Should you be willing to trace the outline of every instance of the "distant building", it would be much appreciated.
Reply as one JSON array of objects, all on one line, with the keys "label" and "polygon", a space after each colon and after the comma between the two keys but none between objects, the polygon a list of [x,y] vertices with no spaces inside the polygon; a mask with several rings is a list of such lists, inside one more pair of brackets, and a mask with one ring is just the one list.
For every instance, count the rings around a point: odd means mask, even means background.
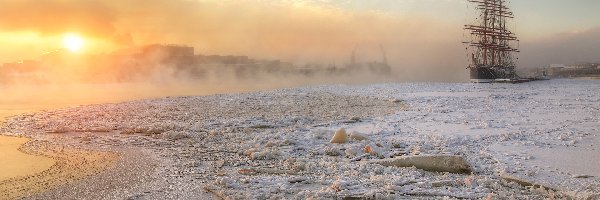
[{"label": "distant building", "polygon": [[558,65],[554,64],[549,67],[547,71],[548,75],[551,77],[578,77],[595,76],[599,76],[600,74],[600,70],[599,63],[577,63],[579,64],[569,65]]},{"label": "distant building", "polygon": [[200,64],[224,64],[228,65],[241,64],[250,64],[255,62],[254,60],[250,60],[248,56],[233,56],[229,55],[225,56],[217,55],[195,55],[195,63]]},{"label": "distant building", "polygon": [[155,44],[151,45],[145,46],[141,48],[141,54],[145,56],[154,56],[175,57],[193,57],[194,55],[194,48],[192,47],[186,46],[170,45],[166,45]]},{"label": "distant building", "polygon": [[303,67],[279,60],[259,59],[252,59],[247,56],[225,55],[196,55],[192,46],[154,44],[145,46],[120,49],[108,54],[87,55],[83,54],[74,54],[61,49],[45,53],[35,60],[28,60],[0,65],[0,82],[6,83],[19,80],[34,80],[40,83],[57,78],[64,74],[74,75],[72,81],[95,82],[124,82],[158,78],[157,74],[166,73],[170,76],[197,79],[213,76],[231,75],[238,78],[256,79],[262,75],[297,75],[301,76],[324,75],[340,75],[352,73],[362,73],[389,74],[390,68],[384,53],[382,62],[357,62],[353,51],[350,66],[339,68],[334,65],[327,66],[319,64],[314,64]]}]

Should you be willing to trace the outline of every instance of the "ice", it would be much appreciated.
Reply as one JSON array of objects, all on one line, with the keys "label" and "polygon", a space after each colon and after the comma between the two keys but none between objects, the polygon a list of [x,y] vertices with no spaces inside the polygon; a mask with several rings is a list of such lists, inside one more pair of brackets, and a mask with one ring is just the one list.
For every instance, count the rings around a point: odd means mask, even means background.
[{"label": "ice", "polygon": [[[545,198],[588,197],[600,193],[599,155],[600,143],[600,80],[551,80],[519,84],[419,83],[393,83],[357,86],[339,85],[309,87],[237,94],[227,94],[199,97],[182,97],[135,101],[116,104],[92,105],[18,116],[7,120],[0,131],[26,135],[40,140],[50,134],[73,138],[76,142],[69,145],[91,148],[113,147],[119,151],[125,151],[129,148],[141,148],[155,153],[162,164],[157,167],[156,178],[167,181],[180,188],[173,190],[164,185],[154,190],[132,191],[146,198],[157,199],[173,196],[193,198],[205,184],[222,197],[241,198],[286,198],[290,199],[359,197],[396,199],[408,196],[432,198]],[[413,167],[388,167],[369,163],[384,158],[446,155],[463,157],[471,166],[474,174],[456,174],[424,171]],[[335,131],[343,127],[349,133],[359,132],[361,136],[339,144],[329,143]],[[525,187],[501,178],[501,173],[540,185],[548,186],[553,191]],[[107,192],[117,194],[129,188],[116,189]],[[365,154],[366,146],[377,154]]]},{"label": "ice", "polygon": [[373,161],[371,162],[378,164],[386,166],[403,167],[414,167],[425,170],[429,171],[440,172],[444,172],[459,173],[468,174],[472,173],[471,167],[467,161],[463,158],[459,156],[443,155],[429,155],[425,156],[403,156],[396,158],[391,158]]},{"label": "ice", "polygon": [[346,143],[348,139],[347,140],[348,136],[344,128],[341,128],[336,131],[335,132],[333,136],[330,141],[330,143],[337,143],[339,144]]}]

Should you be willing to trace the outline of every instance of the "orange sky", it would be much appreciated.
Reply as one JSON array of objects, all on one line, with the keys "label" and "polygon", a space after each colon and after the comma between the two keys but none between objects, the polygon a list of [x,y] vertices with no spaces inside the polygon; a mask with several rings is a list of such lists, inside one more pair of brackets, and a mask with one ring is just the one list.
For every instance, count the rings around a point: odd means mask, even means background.
[{"label": "orange sky", "polygon": [[[0,63],[26,59],[34,59],[41,53],[58,49],[63,47],[62,41],[65,34],[74,33],[86,38],[85,52],[90,53],[108,52],[123,47],[153,43],[187,44],[196,47],[196,52],[208,54],[236,54],[268,59],[280,59],[300,63],[318,62],[342,64],[347,61],[352,49],[356,49],[360,59],[372,60],[381,58],[379,44],[386,47],[391,64],[409,71],[434,69],[439,66],[450,66],[442,70],[455,71],[464,68],[466,60],[463,47],[460,43],[463,39],[462,24],[470,22],[471,10],[465,0],[446,0],[442,1],[428,0],[374,0],[370,1],[286,0],[134,0],[3,0],[0,5]],[[518,35],[527,40],[522,43],[530,43],[535,50],[537,41],[545,41],[557,36],[531,31],[528,26],[537,27],[539,15],[557,15],[557,13],[544,10],[523,13],[532,1],[514,1],[516,16],[523,16],[515,26]],[[594,21],[583,23],[570,23],[566,20],[563,24],[548,32],[571,32],[570,28],[575,28],[584,33],[594,30]],[[587,0],[575,0],[585,4],[598,4]],[[556,5],[561,4],[548,1],[537,3]],[[527,64],[539,61],[528,61],[524,58]],[[567,24],[580,24],[576,27]]]}]

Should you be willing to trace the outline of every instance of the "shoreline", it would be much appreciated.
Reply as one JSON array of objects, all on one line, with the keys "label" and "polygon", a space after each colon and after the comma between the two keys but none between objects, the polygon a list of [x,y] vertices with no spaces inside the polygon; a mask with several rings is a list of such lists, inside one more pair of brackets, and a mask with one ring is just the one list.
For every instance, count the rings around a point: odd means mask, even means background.
[{"label": "shoreline", "polygon": [[[512,197],[535,198],[592,198],[600,196],[597,185],[599,179],[591,173],[565,169],[551,162],[562,160],[551,153],[531,150],[541,149],[593,150],[598,142],[585,143],[597,132],[599,96],[588,92],[598,90],[594,82],[570,80],[553,80],[512,85],[485,85],[430,83],[386,84],[362,86],[320,86],[236,94],[195,97],[173,97],[112,104],[92,105],[46,112],[14,118],[3,128],[30,135],[42,142],[89,150],[121,152],[115,166],[88,178],[35,195],[29,199],[77,198],[112,199],[202,199],[211,197],[252,198],[302,198],[388,197],[392,198],[409,197],[434,198],[444,196],[459,198]],[[461,156],[468,161],[475,173],[461,174],[430,172],[415,168],[404,168],[373,165],[369,161],[415,155],[448,155]],[[330,139],[339,128],[367,139],[353,139],[341,144],[332,144]],[[509,147],[519,146],[525,149],[515,153],[493,148],[494,143]]]},{"label": "shoreline", "polygon": [[[53,143],[52,140],[46,140],[35,135],[18,135],[8,132],[0,134],[0,171],[6,174],[0,174],[0,199],[19,199],[38,194],[57,188],[61,186],[73,183],[102,172],[114,166],[120,154],[112,152],[91,151],[69,147],[64,144]],[[28,109],[23,109],[5,110],[0,113],[0,126],[4,126],[9,117],[22,114],[34,112],[41,109]]]},{"label": "shoreline", "polygon": [[17,199],[26,197],[59,187],[59,186],[73,183],[92,175],[97,174],[114,165],[115,161],[120,156],[116,153],[112,152],[91,151],[80,149],[71,148],[43,140],[32,139],[23,145],[18,149],[24,154],[52,159],[54,160],[54,164],[44,170],[7,179],[0,181],[0,198],[5,199]]},{"label": "shoreline", "polygon": [[0,175],[0,182],[7,180],[25,176],[25,177],[42,172],[50,168],[57,162],[53,159],[43,156],[29,154],[23,151],[22,148],[25,144],[32,141],[30,138],[23,137],[7,136],[0,134],[0,171],[3,171]]}]

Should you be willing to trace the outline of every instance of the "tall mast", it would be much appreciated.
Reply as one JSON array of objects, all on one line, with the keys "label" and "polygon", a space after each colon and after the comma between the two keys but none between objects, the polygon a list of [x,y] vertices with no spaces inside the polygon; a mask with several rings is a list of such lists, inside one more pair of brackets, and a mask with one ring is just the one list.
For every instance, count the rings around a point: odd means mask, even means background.
[{"label": "tall mast", "polygon": [[517,41],[515,34],[508,30],[506,25],[508,20],[514,18],[513,12],[507,7],[507,0],[466,0],[476,5],[475,7],[479,14],[480,22],[476,25],[465,25],[464,29],[468,31],[472,37],[471,41],[464,42],[472,51],[470,52],[471,60],[470,68],[490,67],[491,68],[502,68],[505,72],[514,74],[514,70],[513,53],[520,51],[514,47],[513,43]]},{"label": "tall mast", "polygon": [[[487,44],[487,31],[488,13],[488,9],[484,9],[484,16],[483,31],[484,29],[482,40],[481,42],[484,44]],[[483,48],[483,64],[486,65],[487,65],[487,51],[488,49],[486,45],[484,45]],[[484,0],[484,6],[487,7],[488,5],[488,0]]]}]

